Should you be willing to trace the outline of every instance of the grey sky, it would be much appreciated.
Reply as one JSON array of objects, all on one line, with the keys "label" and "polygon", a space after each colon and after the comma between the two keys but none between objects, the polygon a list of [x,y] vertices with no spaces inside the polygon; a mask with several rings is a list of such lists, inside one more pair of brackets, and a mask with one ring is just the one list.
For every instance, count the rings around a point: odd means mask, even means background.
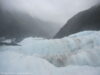
[{"label": "grey sky", "polygon": [[43,20],[51,22],[57,23],[61,25],[63,25],[67,20],[80,11],[85,10],[89,8],[97,3],[98,3],[99,0],[1,0],[0,4],[1,2],[5,7],[6,8],[10,10],[17,10],[28,13],[29,14],[34,17],[37,17]]}]

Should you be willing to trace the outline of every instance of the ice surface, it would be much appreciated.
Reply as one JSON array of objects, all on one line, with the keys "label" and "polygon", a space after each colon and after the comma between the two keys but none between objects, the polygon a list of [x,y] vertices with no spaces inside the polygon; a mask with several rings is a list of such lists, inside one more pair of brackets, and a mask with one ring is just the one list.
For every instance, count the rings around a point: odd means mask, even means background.
[{"label": "ice surface", "polygon": [[11,51],[12,52],[8,51],[4,51],[6,52],[0,52],[0,61],[1,59],[0,66],[0,74],[6,75],[4,74],[11,75],[17,75],[15,74],[22,75],[67,75],[65,74],[70,75],[76,75],[74,74],[79,75],[100,75],[100,67],[96,67],[84,66],[69,66],[60,68],[56,67],[55,67],[47,61],[43,59],[37,57],[33,55],[26,55],[19,53]]},{"label": "ice surface", "polygon": [[0,46],[0,72],[3,73],[30,73],[27,75],[67,75],[75,75],[73,74],[80,75],[100,75],[100,37],[100,31],[86,31],[82,32],[65,37],[61,39],[50,39],[38,38],[34,38],[30,37],[25,39],[21,42],[19,44],[22,46]]}]

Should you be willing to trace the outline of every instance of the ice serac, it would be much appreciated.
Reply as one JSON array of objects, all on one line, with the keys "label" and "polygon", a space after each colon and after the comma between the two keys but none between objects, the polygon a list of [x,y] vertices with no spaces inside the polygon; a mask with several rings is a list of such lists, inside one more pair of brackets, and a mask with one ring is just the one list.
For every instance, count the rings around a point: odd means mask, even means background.
[{"label": "ice serac", "polygon": [[56,34],[54,38],[59,38],[67,36],[71,34],[73,34],[81,31],[90,30],[100,30],[100,5],[95,5],[97,6],[92,7],[89,9],[81,12],[72,17],[65,25],[66,26],[62,27],[60,31]]},{"label": "ice serac", "polygon": [[16,75],[16,74],[19,75],[63,75],[61,74],[66,75],[66,74],[69,75],[76,75],[74,74],[81,75],[100,75],[100,67],[83,66],[73,66],[61,67],[63,68],[56,67],[51,64],[47,61],[38,57],[37,57],[33,55],[25,55],[21,53],[19,53],[12,51],[6,51],[4,52],[0,52],[0,74],[2,75],[6,74],[9,75],[13,75],[11,74]]},{"label": "ice serac", "polygon": [[35,38],[29,37],[31,38],[27,38],[18,44],[22,45],[20,46],[9,46],[3,45],[5,46],[0,46],[0,73],[3,74],[20,74],[37,75],[57,75],[76,75],[74,74],[81,75],[100,75],[100,31],[85,31],[75,34],[71,35],[68,37],[67,37],[60,39],[51,39]]},{"label": "ice serac", "polygon": [[18,44],[21,46],[16,47],[18,46],[0,46],[0,51],[13,51],[27,55],[36,55],[38,57],[45,59],[51,63],[55,66],[60,67],[62,67],[70,65],[79,65],[84,66],[82,65],[96,66],[100,66],[100,49],[99,51],[100,47],[100,31],[83,31],[85,32],[81,32],[76,34],[71,35],[68,37],[67,37],[60,39],[51,39],[47,40],[49,39],[38,38],[34,38],[30,37],[31,38],[27,38]]}]

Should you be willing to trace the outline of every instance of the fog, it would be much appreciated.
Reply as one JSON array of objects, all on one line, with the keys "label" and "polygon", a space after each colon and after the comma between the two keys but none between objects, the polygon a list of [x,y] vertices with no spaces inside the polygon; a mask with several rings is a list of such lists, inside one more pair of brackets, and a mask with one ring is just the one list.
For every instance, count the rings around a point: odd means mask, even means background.
[{"label": "fog", "polygon": [[0,5],[4,6],[2,7],[5,8],[11,11],[15,10],[27,13],[33,17],[35,17],[45,21],[51,22],[55,23],[60,27],[66,23],[68,19],[69,19],[74,15],[83,10],[85,10],[98,3],[100,1],[98,0],[0,0]]}]

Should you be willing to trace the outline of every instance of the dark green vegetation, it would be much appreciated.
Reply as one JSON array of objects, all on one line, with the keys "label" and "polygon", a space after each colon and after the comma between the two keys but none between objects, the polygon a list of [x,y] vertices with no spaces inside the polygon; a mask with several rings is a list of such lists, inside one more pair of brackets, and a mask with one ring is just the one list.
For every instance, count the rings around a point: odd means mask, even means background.
[{"label": "dark green vegetation", "polygon": [[71,34],[75,34],[74,33],[86,30],[100,30],[100,5],[97,5],[87,10],[81,12],[77,14],[68,21],[62,29],[61,27],[61,29],[56,35],[54,38],[61,38],[65,36],[67,36]]}]

